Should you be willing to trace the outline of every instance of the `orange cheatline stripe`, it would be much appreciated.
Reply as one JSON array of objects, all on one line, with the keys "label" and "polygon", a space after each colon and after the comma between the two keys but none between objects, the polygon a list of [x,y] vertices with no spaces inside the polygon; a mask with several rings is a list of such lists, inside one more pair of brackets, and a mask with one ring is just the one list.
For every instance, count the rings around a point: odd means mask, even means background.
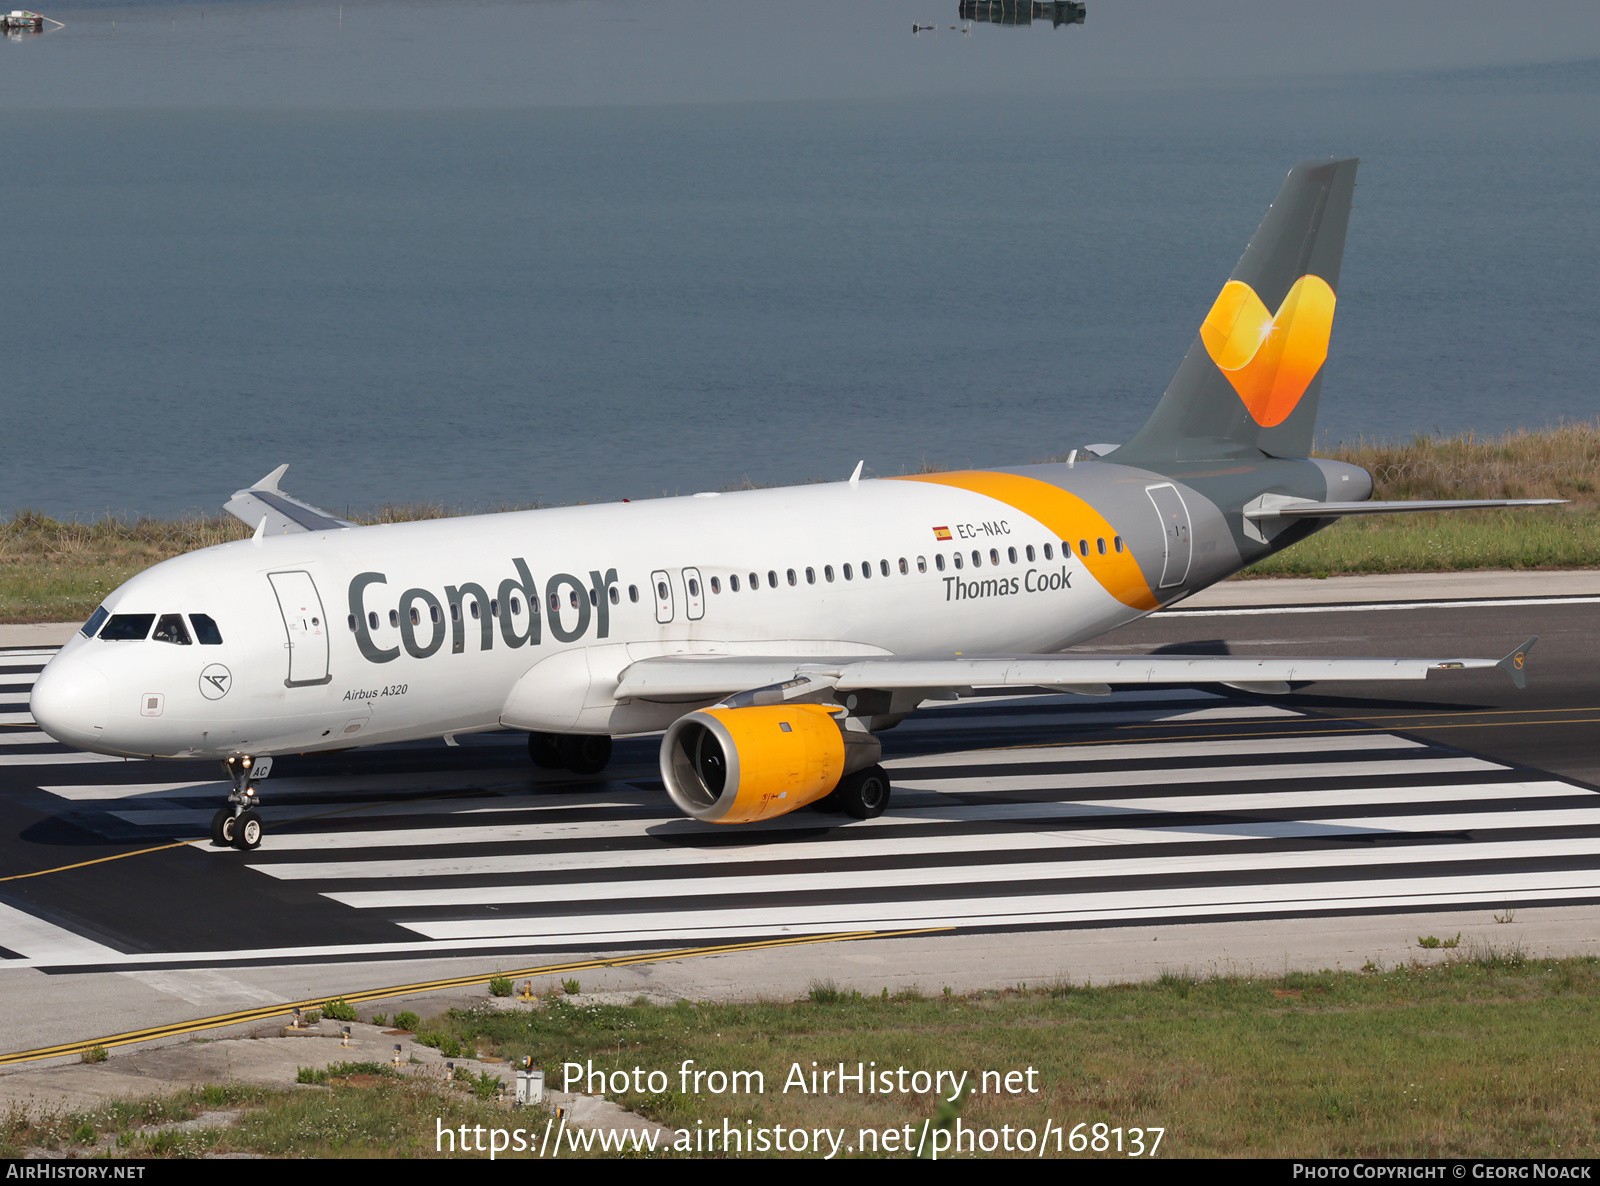
[{"label": "orange cheatline stripe", "polygon": [[[1103,538],[1109,541],[1121,533],[1086,500],[1052,484],[1020,475],[989,471],[958,471],[931,475],[912,475],[888,480],[918,481],[961,489],[991,497],[1044,524],[1058,540],[1068,543],[1077,538]],[[1083,567],[1117,600],[1135,609],[1152,610],[1160,606],[1130,548],[1119,553],[1109,549],[1107,555],[1082,558]]]},{"label": "orange cheatline stripe", "polygon": [[277,1004],[86,1040],[0,1055],[0,1066],[80,1053],[98,1046],[108,1048],[288,1015],[296,1009],[316,1008],[333,999],[354,1003],[487,983],[497,977],[515,978],[551,975],[566,972],[788,947],[874,938],[900,938],[951,931],[953,927],[932,927],[893,931],[861,931],[791,937],[576,961],[510,971],[502,970],[342,994],[330,994],[313,999]]}]

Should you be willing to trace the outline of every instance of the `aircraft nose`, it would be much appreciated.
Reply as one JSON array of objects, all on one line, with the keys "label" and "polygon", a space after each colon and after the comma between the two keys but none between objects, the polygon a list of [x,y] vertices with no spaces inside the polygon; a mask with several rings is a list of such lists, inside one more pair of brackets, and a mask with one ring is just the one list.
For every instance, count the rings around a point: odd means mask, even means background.
[{"label": "aircraft nose", "polygon": [[106,723],[109,706],[109,683],[104,674],[88,662],[75,656],[58,656],[45,666],[34,685],[30,700],[30,713],[43,730],[62,743],[77,746],[92,746],[97,742]]}]

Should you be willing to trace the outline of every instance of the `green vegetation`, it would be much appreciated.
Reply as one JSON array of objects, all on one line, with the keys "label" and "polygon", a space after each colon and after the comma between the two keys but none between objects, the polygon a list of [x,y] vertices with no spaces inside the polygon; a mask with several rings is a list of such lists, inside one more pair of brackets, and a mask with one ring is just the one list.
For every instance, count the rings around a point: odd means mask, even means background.
[{"label": "green vegetation", "polygon": [[[1571,1041],[1596,1023],[1600,960],[1531,961],[1520,951],[1499,952],[1479,947],[1442,964],[1252,979],[1175,971],[1144,985],[1055,985],[965,996],[864,993],[819,981],[801,1002],[651,1006],[575,1005],[558,996],[529,1011],[463,1010],[429,1023],[511,1060],[530,1055],[559,1090],[562,1063],[592,1061],[597,1070],[666,1070],[668,1090],[608,1092],[621,1104],[670,1126],[731,1124],[889,1127],[941,1114],[932,1095],[814,1095],[781,1089],[792,1069],[876,1062],[879,1067],[945,1070],[1037,1071],[1038,1092],[972,1092],[961,1105],[962,1124],[984,1126],[1095,1123],[1165,1128],[1168,1156],[1593,1156],[1600,1143],[1600,1046]],[[686,1058],[697,1068],[761,1071],[766,1092],[740,1095],[683,1090],[678,1071]]]},{"label": "green vegetation", "polygon": [[1418,437],[1403,445],[1358,444],[1321,450],[1320,455],[1359,465],[1374,475],[1374,499],[1560,498],[1572,500],[1568,506],[1519,510],[1388,515],[1345,519],[1247,570],[1244,576],[1326,576],[1350,573],[1455,571],[1488,568],[1571,568],[1600,566],[1600,421],[1534,432],[1518,431],[1495,437]]},{"label": "green vegetation", "polygon": [[562,987],[565,993],[569,995],[577,995],[580,991],[580,985],[578,979],[562,979]]},{"label": "green vegetation", "polygon": [[414,1033],[420,1023],[420,1018],[414,1011],[404,1010],[398,1013],[394,1020],[394,1027],[400,1030]]},{"label": "green vegetation", "polygon": [[496,976],[489,981],[490,995],[498,997],[508,997],[512,995],[514,988],[512,979],[504,976]]},{"label": "green vegetation", "polygon": [[[864,992],[819,982],[800,1002],[581,1006],[557,995],[532,1008],[501,1012],[486,1005],[429,1019],[428,1030],[512,1058],[530,1055],[559,1090],[563,1062],[623,1073],[611,1098],[670,1127],[773,1125],[885,1129],[923,1123],[987,1127],[1095,1124],[1165,1129],[1161,1156],[1594,1157],[1600,1145],[1600,1046],[1580,1038],[1595,1027],[1600,959],[1546,961],[1479,946],[1453,953],[1445,963],[1252,978],[1174,970],[1143,984],[1088,986],[1068,982],[970,995]],[[90,1113],[0,1116],[0,1156],[16,1156],[31,1148],[165,1158],[228,1152],[315,1156],[433,1157],[436,1124],[543,1127],[541,1113],[509,1113],[492,1074],[459,1068],[453,1079],[361,1062],[305,1072],[315,1090],[209,1086],[166,1099],[110,1103]],[[796,1065],[807,1075],[816,1069],[864,1063],[884,1069],[1018,1073],[1007,1091],[1002,1078],[972,1082],[958,1102],[897,1087],[884,1093],[783,1091]],[[761,1072],[765,1090],[736,1093],[681,1081],[686,1059],[695,1070]],[[231,1125],[184,1130],[180,1124],[213,1109],[232,1112]],[[634,1067],[662,1072],[667,1083],[635,1089]]]},{"label": "green vegetation", "polygon": [[344,1022],[355,1022],[359,1020],[356,1009],[342,999],[324,1002],[321,1012],[323,1016],[332,1020]]}]

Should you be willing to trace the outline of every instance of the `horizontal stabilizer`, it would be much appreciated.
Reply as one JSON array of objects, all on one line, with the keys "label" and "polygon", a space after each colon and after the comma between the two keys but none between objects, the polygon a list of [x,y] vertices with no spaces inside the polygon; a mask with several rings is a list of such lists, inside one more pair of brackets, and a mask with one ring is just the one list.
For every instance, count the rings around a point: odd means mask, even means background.
[{"label": "horizontal stabilizer", "polygon": [[712,698],[803,678],[832,685],[839,691],[1015,687],[1108,686],[1215,683],[1258,690],[1280,690],[1278,685],[1303,682],[1419,680],[1438,670],[1503,668],[1519,685],[1526,645],[1505,658],[1346,658],[1149,655],[1140,656],[1054,655],[966,658],[851,657],[836,660],[748,656],[731,657],[661,656],[634,662],[620,674],[617,699]]},{"label": "horizontal stabilizer", "polygon": [[257,535],[280,535],[301,532],[339,530],[359,526],[309,504],[288,496],[279,489],[278,484],[288,467],[285,463],[250,487],[236,492],[224,507],[227,512],[256,530]]},{"label": "horizontal stabilizer", "polygon": [[1418,500],[1339,502],[1321,502],[1309,500],[1287,500],[1257,507],[1247,507],[1244,512],[1245,518],[1252,520],[1280,518],[1290,519],[1327,518],[1379,514],[1560,505],[1568,501],[1563,499],[1491,499],[1487,500]]}]

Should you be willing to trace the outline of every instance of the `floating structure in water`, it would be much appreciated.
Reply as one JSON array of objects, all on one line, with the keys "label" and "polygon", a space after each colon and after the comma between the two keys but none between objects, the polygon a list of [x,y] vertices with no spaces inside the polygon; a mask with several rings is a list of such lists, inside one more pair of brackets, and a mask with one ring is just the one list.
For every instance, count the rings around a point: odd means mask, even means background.
[{"label": "floating structure in water", "polygon": [[1084,24],[1086,15],[1086,4],[1072,0],[959,0],[959,15],[962,20],[987,22],[1008,25],[1030,25],[1036,21],[1049,21],[1054,28],[1064,24]]},{"label": "floating structure in water", "polygon": [[24,32],[43,32],[47,24],[60,28],[64,27],[63,23],[34,12],[23,10],[13,10],[9,12],[0,12],[0,30],[8,34]]}]

